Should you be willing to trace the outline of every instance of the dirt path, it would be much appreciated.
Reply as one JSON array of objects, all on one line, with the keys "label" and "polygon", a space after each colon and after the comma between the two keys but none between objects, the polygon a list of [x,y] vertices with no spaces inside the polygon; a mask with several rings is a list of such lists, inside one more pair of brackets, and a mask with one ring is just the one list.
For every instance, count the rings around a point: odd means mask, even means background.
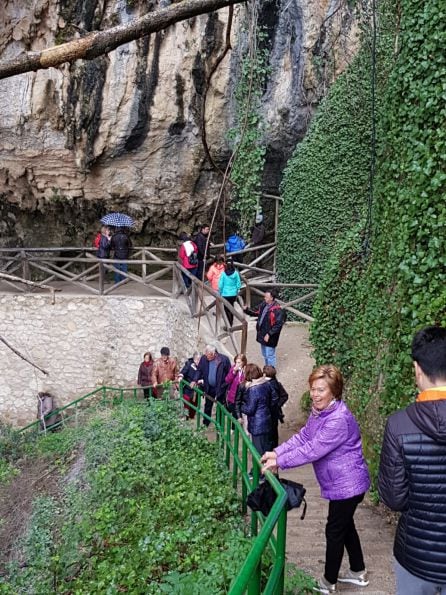
[{"label": "dirt path", "polygon": [[[282,474],[283,476],[303,483],[307,490],[308,509],[305,520],[300,520],[300,510],[288,513],[287,550],[288,559],[315,577],[322,575],[325,555],[325,537],[324,530],[328,509],[328,503],[320,497],[320,490],[314,476],[312,466],[308,465]],[[278,378],[284,385],[291,397],[285,406],[285,423],[279,428],[281,441],[286,440],[301,427],[306,420],[299,407],[300,396],[307,388],[307,378],[314,364],[311,355],[311,347],[308,336],[308,328],[305,324],[289,324],[283,329],[278,348]],[[347,595],[361,592],[368,595],[391,595],[395,593],[395,588],[392,567],[393,529],[378,510],[370,504],[364,503],[359,506],[355,519],[360,536],[370,580],[370,585],[366,589],[338,584],[339,591]],[[253,326],[250,322],[248,345],[248,360],[263,365],[259,346],[255,341]],[[343,563],[343,569],[348,567],[348,561],[345,556]]]}]

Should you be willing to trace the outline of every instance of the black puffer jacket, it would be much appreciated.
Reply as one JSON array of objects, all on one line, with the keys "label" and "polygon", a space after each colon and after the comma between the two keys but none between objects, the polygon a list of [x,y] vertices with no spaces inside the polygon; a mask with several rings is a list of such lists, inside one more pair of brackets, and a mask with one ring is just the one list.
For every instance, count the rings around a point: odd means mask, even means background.
[{"label": "black puffer jacket", "polygon": [[380,464],[378,489],[382,501],[392,509],[402,513],[399,521],[394,543],[394,555],[398,562],[413,575],[433,583],[446,584],[446,399],[416,402],[405,409],[394,414],[388,420],[385,432]]},{"label": "black puffer jacket", "polygon": [[245,383],[245,394],[241,409],[242,413],[248,415],[248,430],[250,434],[254,435],[269,434],[273,427],[273,411],[277,410],[278,399],[278,395],[269,379],[264,377]]}]

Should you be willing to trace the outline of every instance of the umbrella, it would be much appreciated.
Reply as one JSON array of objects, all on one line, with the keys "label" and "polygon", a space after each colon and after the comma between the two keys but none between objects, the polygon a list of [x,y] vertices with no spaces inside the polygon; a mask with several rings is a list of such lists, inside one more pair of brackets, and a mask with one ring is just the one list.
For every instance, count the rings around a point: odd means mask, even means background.
[{"label": "umbrella", "polygon": [[113,212],[108,214],[101,218],[101,223],[114,227],[132,227],[134,224],[134,220],[129,216],[125,214],[118,212]]}]

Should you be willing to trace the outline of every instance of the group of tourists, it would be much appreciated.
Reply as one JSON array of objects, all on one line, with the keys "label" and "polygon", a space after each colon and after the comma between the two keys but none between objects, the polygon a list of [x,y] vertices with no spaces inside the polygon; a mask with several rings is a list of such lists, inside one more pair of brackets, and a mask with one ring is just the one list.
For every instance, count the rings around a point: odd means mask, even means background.
[{"label": "group of tourists", "polygon": [[[312,463],[322,496],[330,502],[325,530],[326,540],[325,568],[314,589],[321,593],[336,593],[338,583],[347,583],[366,588],[369,581],[360,540],[354,521],[355,512],[370,486],[370,477],[363,454],[360,429],[354,416],[342,399],[344,381],[340,370],[332,364],[317,366],[308,378],[312,407],[305,426],[287,441],[279,445],[278,425],[284,418],[283,406],[289,395],[276,376],[276,348],[286,318],[275,288],[268,288],[258,308],[242,307],[246,314],[257,317],[256,336],[264,361],[263,370],[255,363],[249,363],[245,354],[238,353],[232,362],[213,345],[207,345],[203,354],[195,352],[180,369],[167,347],[163,347],[159,358],[154,361],[150,353],[146,353],[139,369],[138,384],[142,386],[145,397],[157,396],[156,387],[169,382],[173,388],[183,378],[186,418],[193,419],[196,413],[196,388],[204,392],[203,422],[207,427],[211,422],[214,402],[219,402],[243,425],[262,459],[262,476],[268,471],[277,472]],[[390,416],[385,429],[378,478],[378,489],[381,500],[392,509],[401,513],[394,543],[395,569],[398,595],[423,595],[446,594],[446,329],[434,325],[419,331],[412,341],[412,356],[416,382],[419,393],[414,403]],[[203,279],[205,273],[211,287],[233,305],[241,286],[240,276],[231,257],[218,255],[207,271],[205,267],[210,255],[209,226],[203,225],[193,239],[182,233],[178,255],[181,263],[191,274]],[[125,258],[119,250],[119,236],[126,231],[120,229],[108,240],[117,258]],[[348,553],[349,568],[345,573],[340,572],[344,551]],[[232,312],[226,308],[227,321],[232,325]],[[107,244],[102,238],[97,253]],[[190,277],[183,275],[185,284],[190,285]]]},{"label": "group of tourists", "polygon": [[[109,259],[113,253],[113,258],[120,260],[128,260],[132,246],[131,240],[129,234],[129,229],[125,227],[118,227],[114,228],[106,225],[102,225],[100,230],[94,239],[93,246],[97,249],[96,256],[101,259]],[[125,262],[117,262],[113,264],[116,270],[114,274],[114,280],[117,284],[127,278],[119,272],[127,273],[129,265]]]},{"label": "group of tourists", "polygon": [[[243,254],[238,253],[249,246],[256,246],[262,243],[266,233],[262,215],[257,213],[253,229],[251,242],[247,243],[238,232],[231,234],[225,244],[225,254],[216,255],[206,272],[206,266],[211,257],[210,250],[214,245],[210,240],[210,226],[206,223],[199,226],[196,234],[192,236],[183,231],[179,236],[180,246],[178,250],[178,256],[180,263],[187,273],[182,272],[182,277],[186,288],[189,288],[192,282],[190,275],[194,276],[203,281],[209,281],[212,289],[224,297],[233,307],[241,287],[241,278],[234,264],[243,262]],[[230,326],[232,326],[233,318],[233,313],[231,309],[225,306],[225,312]]]},{"label": "group of tourists", "polygon": [[[175,388],[182,379],[185,383],[183,390],[184,398],[193,405],[197,405],[196,387],[204,392],[204,409],[203,424],[207,426],[211,423],[214,402],[221,402],[234,418],[240,421],[251,437],[253,442],[260,454],[278,445],[278,424],[284,420],[283,406],[288,399],[288,394],[283,386],[276,378],[276,369],[270,365],[265,365],[262,371],[256,363],[248,363],[245,354],[237,354],[232,364],[227,356],[219,352],[214,345],[207,345],[203,354],[196,352],[187,360],[180,372],[175,358],[170,357],[170,350],[166,347],[161,348],[161,357],[154,361],[150,352],[144,353],[144,359],[139,368],[138,383],[143,389],[145,398],[158,396],[157,387],[168,382]],[[186,404],[185,411],[187,419],[195,419],[195,409]]]}]

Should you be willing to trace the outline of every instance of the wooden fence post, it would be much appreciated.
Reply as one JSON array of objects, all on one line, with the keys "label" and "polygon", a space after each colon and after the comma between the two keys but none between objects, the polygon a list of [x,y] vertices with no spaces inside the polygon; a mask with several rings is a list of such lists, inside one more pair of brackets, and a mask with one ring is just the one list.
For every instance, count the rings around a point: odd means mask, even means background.
[{"label": "wooden fence post", "polygon": [[25,280],[31,280],[30,277],[30,269],[29,264],[25,250],[21,250],[20,255],[21,253],[22,263],[22,278]]}]

